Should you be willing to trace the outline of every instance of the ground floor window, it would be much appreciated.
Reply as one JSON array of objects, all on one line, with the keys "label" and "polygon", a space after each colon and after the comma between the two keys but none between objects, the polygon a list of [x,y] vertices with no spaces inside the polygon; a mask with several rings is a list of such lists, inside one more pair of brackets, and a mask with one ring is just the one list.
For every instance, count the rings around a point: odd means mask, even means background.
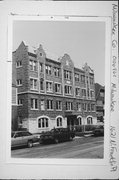
[{"label": "ground floor window", "polygon": [[60,126],[62,126],[62,119],[63,118],[59,117],[57,119],[57,124],[58,128]]},{"label": "ground floor window", "polygon": [[87,123],[88,125],[93,124],[93,120],[92,117],[88,117],[87,119]]},{"label": "ground floor window", "polygon": [[49,126],[48,118],[44,117],[43,118],[39,118],[38,121],[38,128],[45,128]]},{"label": "ground floor window", "polygon": [[77,118],[78,122],[78,125],[82,125],[82,118],[80,117]]}]

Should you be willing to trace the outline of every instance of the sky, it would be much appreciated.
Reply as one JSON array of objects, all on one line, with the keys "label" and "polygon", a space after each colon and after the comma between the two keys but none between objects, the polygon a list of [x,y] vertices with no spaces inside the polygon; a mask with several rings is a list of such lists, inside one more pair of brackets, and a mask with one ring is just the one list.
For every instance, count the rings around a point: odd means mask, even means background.
[{"label": "sky", "polygon": [[98,84],[104,85],[105,84],[105,80],[104,76],[105,72],[105,24],[104,22],[84,21],[14,21],[13,26],[13,51],[17,49],[21,42],[24,41],[29,45],[34,47],[38,47],[41,43],[43,47],[43,48],[50,53],[59,57],[63,56],[65,53],[69,54],[71,58],[74,63],[74,66],[78,68],[82,68],[85,63],[87,62],[90,67],[94,70],[95,76],[95,83],[100,83]]}]

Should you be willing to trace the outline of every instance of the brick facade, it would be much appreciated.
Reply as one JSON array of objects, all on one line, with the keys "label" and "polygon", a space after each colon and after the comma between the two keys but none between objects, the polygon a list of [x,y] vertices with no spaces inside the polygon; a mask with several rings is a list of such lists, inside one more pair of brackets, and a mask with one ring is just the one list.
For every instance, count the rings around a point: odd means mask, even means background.
[{"label": "brick facade", "polygon": [[27,128],[30,132],[39,132],[48,130],[53,128],[59,126],[65,127],[78,125],[76,122],[79,116],[81,120],[81,124],[96,124],[95,97],[94,74],[87,64],[81,69],[75,68],[73,62],[68,54],[64,54],[64,56],[56,61],[48,57],[41,44],[38,49],[31,49],[22,42],[18,48],[14,53],[13,63],[16,70],[16,79],[18,91],[18,117],[22,123],[23,127]]}]

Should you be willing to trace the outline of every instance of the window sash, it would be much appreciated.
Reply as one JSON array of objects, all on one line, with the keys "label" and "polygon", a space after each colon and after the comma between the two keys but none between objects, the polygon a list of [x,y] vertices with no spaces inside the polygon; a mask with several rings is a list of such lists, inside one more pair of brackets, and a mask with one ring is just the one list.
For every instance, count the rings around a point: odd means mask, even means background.
[{"label": "window sash", "polygon": [[38,99],[31,98],[31,109],[38,109]]},{"label": "window sash", "polygon": [[53,92],[53,83],[51,82],[46,82],[46,88],[47,92]]},{"label": "window sash", "polygon": [[62,102],[60,101],[56,101],[56,110],[62,110]]},{"label": "window sash", "polygon": [[53,100],[47,100],[47,108],[48,110],[52,110],[53,108]]},{"label": "window sash", "polygon": [[38,128],[45,128],[49,126],[48,121],[48,119],[44,117],[45,118],[40,118],[38,121]]},{"label": "window sash", "polygon": [[38,88],[37,79],[30,78],[30,89],[35,90],[39,89]]},{"label": "window sash", "polygon": [[70,86],[65,85],[65,94],[67,94],[71,95],[72,93],[72,87]]}]

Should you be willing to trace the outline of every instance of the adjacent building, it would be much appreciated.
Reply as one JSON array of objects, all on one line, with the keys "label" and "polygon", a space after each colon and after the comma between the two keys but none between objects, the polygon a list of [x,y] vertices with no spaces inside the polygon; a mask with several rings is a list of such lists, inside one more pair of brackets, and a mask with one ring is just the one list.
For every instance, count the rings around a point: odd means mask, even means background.
[{"label": "adjacent building", "polygon": [[48,56],[47,52],[43,48],[41,44],[37,49],[27,46],[23,41],[13,54],[13,68],[16,72],[15,74],[17,90],[17,102],[18,100],[17,114],[19,122],[21,123],[23,128],[27,128],[32,133],[38,132],[47,131],[55,127],[68,127],[70,128],[81,125],[91,125],[97,123],[96,110],[95,90],[94,73],[92,69],[86,63],[82,69],[75,67],[72,60],[68,54],[64,54],[64,56],[58,59],[54,59]]},{"label": "adjacent building", "polygon": [[97,83],[95,83],[95,91],[96,105],[97,120],[99,122],[104,122],[104,112],[105,98],[105,90],[104,86],[101,85]]}]

